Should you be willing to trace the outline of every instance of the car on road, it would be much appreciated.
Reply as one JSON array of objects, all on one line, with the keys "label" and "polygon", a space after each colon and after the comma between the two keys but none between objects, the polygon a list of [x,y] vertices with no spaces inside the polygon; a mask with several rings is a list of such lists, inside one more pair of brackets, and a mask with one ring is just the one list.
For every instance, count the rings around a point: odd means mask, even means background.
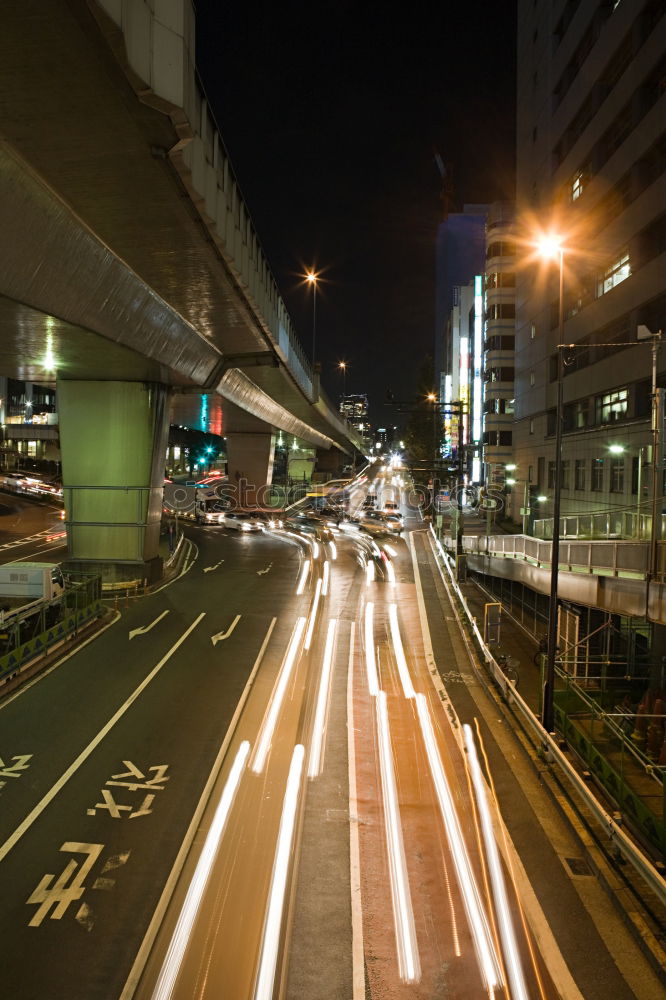
[{"label": "car on road", "polygon": [[376,535],[387,534],[400,534],[403,529],[402,519],[396,515],[384,512],[377,511],[373,511],[366,514],[361,520],[360,524],[361,528],[370,534]]},{"label": "car on road", "polygon": [[386,513],[399,514],[399,504],[393,500],[389,500],[384,503],[383,509]]},{"label": "car on road", "polygon": [[264,530],[264,522],[253,513],[247,512],[227,512],[224,516],[223,525],[229,529],[244,532],[258,532]]},{"label": "car on road", "polygon": [[297,514],[285,519],[284,523],[284,527],[297,532],[313,535],[318,539],[322,541],[329,541],[333,539],[333,534],[330,528],[322,518],[301,514]]}]

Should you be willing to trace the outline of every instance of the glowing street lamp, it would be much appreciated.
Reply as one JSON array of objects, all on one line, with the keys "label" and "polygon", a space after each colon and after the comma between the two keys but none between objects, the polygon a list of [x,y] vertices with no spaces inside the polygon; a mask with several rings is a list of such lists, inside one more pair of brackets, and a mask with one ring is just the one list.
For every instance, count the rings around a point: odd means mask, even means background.
[{"label": "glowing street lamp", "polygon": [[344,408],[344,403],[346,399],[346,377],[347,363],[344,361],[340,361],[338,365],[338,369],[342,371],[343,377],[343,389],[342,402]]},{"label": "glowing street lamp", "polygon": [[307,283],[312,286],[313,296],[313,311],[312,334],[312,362],[314,366],[315,360],[316,334],[316,298],[317,286],[319,275],[313,270],[309,270],[304,276]]}]

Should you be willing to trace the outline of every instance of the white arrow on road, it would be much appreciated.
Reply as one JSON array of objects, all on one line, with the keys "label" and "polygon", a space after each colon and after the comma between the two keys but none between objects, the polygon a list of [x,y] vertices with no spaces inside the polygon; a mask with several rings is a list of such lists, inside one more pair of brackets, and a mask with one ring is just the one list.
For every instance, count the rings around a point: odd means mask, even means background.
[{"label": "white arrow on road", "polygon": [[203,572],[206,573],[210,572],[218,568],[218,567],[226,560],[222,559],[217,564],[203,568]]},{"label": "white arrow on road", "polygon": [[211,636],[211,640],[214,646],[220,641],[227,639],[232,633],[241,617],[241,615],[237,615],[228,629],[224,632],[220,632],[215,635]]},{"label": "white arrow on road", "polygon": [[257,571],[257,575],[262,575],[267,574],[272,567],[273,563],[271,562],[265,569]]},{"label": "white arrow on road", "polygon": [[129,638],[130,640],[137,635],[141,635],[148,632],[169,613],[169,609],[167,609],[151,623],[149,625],[132,630],[129,633]]}]

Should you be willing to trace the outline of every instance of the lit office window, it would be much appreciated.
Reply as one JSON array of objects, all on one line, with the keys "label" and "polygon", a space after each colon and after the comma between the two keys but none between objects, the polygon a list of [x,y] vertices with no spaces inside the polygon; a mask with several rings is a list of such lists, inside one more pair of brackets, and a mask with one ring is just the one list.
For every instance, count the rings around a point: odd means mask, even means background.
[{"label": "lit office window", "polygon": [[626,388],[618,390],[596,397],[596,424],[607,424],[621,420],[625,418],[627,414],[628,404],[628,391]]},{"label": "lit office window", "polygon": [[597,284],[597,292],[598,296],[602,296],[631,275],[629,253],[625,252],[619,257],[599,276]]},{"label": "lit office window", "polygon": [[571,186],[571,200],[574,201],[578,199],[582,194],[584,189],[584,183],[585,179],[583,171],[577,171],[573,178]]}]

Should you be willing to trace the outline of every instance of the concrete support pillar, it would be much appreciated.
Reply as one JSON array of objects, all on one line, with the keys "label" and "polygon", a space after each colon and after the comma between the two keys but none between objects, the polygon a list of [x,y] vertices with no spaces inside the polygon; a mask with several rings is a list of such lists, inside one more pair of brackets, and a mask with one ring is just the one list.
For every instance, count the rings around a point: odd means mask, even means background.
[{"label": "concrete support pillar", "polygon": [[70,565],[100,571],[108,579],[159,579],[162,573],[159,544],[165,457],[168,437],[169,391],[164,385],[136,382],[58,380],[57,387],[65,509]]},{"label": "concrete support pillar", "polygon": [[224,406],[224,422],[226,437],[228,482],[236,503],[240,507],[256,506],[266,507],[272,481],[276,436],[271,426],[226,400]]},{"label": "concrete support pillar", "polygon": [[331,448],[327,449],[317,449],[316,456],[316,471],[319,473],[329,473],[331,478],[337,478],[341,477],[343,465],[347,462],[352,462],[349,458],[336,448]]}]

